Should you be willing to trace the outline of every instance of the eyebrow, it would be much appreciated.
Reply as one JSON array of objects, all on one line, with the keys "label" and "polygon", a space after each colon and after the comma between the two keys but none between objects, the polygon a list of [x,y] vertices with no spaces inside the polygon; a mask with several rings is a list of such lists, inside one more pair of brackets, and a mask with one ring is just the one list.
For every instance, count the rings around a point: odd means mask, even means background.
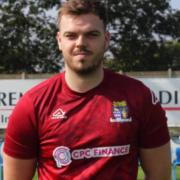
[{"label": "eyebrow", "polygon": [[97,30],[91,30],[93,31],[89,31],[84,34],[88,34],[93,33],[97,34],[101,34],[101,32]]},{"label": "eyebrow", "polygon": [[[91,34],[89,33],[101,34],[101,32],[97,30],[92,30],[82,33],[85,34]],[[63,35],[72,34],[76,34],[76,32],[72,31],[67,31],[63,33]]]}]

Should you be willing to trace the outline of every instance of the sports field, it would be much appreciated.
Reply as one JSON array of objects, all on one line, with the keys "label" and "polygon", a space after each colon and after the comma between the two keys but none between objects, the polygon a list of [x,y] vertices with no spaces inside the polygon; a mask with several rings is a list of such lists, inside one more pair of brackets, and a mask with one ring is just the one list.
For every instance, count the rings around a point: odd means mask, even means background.
[{"label": "sports field", "polygon": [[[138,175],[138,179],[136,180],[143,180],[144,175],[143,174],[143,170],[142,172],[141,168],[139,168]],[[176,173],[177,179],[175,180],[180,180],[180,166],[178,166],[176,170],[177,170]],[[37,176],[35,176],[33,180],[37,180]]]},{"label": "sports field", "polygon": [[[144,174],[143,176],[143,172],[141,168],[139,168],[138,175],[138,179],[136,180],[143,180]],[[177,166],[176,171],[176,180],[180,180],[180,166]]]}]

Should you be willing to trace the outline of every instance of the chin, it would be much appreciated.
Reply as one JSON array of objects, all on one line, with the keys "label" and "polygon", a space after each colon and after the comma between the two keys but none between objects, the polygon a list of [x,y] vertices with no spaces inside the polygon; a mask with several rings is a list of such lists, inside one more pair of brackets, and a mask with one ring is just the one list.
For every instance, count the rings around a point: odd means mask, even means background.
[{"label": "chin", "polygon": [[79,68],[75,69],[75,72],[80,75],[89,75],[93,73],[98,70],[99,66],[89,66],[91,67],[87,67]]}]

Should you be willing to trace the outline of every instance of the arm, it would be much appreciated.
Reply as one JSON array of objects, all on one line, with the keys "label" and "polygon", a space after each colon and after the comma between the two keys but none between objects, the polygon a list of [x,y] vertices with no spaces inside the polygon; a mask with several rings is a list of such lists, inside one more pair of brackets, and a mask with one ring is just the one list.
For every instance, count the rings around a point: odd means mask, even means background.
[{"label": "arm", "polygon": [[32,180],[33,177],[35,173],[36,163],[36,159],[19,159],[11,157],[4,153],[3,154],[3,170],[4,180],[20,180],[18,179],[25,180]]},{"label": "arm", "polygon": [[169,142],[164,145],[156,148],[146,149],[140,149],[140,156],[142,168],[144,172],[146,180],[170,180],[171,178],[171,157],[170,148],[170,144]]}]

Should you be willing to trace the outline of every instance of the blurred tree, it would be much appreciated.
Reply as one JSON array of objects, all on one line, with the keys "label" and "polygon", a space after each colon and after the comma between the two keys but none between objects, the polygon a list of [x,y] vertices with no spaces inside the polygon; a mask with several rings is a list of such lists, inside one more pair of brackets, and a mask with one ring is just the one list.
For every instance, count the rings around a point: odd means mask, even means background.
[{"label": "blurred tree", "polygon": [[27,72],[31,73],[40,72],[58,72],[61,67],[61,56],[57,47],[55,36],[56,36],[56,29],[55,20],[51,17],[47,15],[46,11],[48,10],[58,3],[60,1],[54,1],[20,0],[8,0],[0,2],[0,45],[0,72],[12,73],[19,72]]},{"label": "blurred tree", "polygon": [[[112,56],[107,59],[105,63],[108,66],[113,67],[113,69],[117,71],[121,70],[125,71],[140,70],[163,70],[168,69],[170,63],[170,59],[164,59],[163,54],[167,52],[167,48],[163,48],[167,41],[178,41],[180,38],[180,11],[174,10],[170,7],[169,0],[113,0],[109,1],[105,0],[106,4],[108,8],[109,28],[112,33],[111,43],[110,50]],[[171,57],[173,60],[173,53]]]},{"label": "blurred tree", "polygon": [[160,57],[161,55],[162,59],[166,59],[169,64],[168,63],[169,67],[170,68],[174,70],[179,70],[180,68],[180,42],[176,42],[175,40],[175,42],[171,41],[172,42],[167,42],[163,47],[162,45],[162,50],[160,50]]},{"label": "blurred tree", "polygon": [[[175,44],[180,40],[180,11],[171,9],[169,2],[171,0],[102,0],[108,8],[107,15],[109,22],[108,27],[112,34],[109,51],[106,56],[105,65],[116,71],[151,70],[164,70],[177,65],[176,61],[178,61],[173,49]],[[46,12],[52,9],[56,10],[60,6],[61,2],[60,0],[48,0],[44,1],[36,0],[0,0],[0,71],[1,72],[13,73],[22,71],[31,73],[42,72],[56,72],[60,71],[63,65],[62,57],[58,49],[55,37],[57,31],[54,17],[48,16]],[[176,69],[180,69],[178,65]]]}]

